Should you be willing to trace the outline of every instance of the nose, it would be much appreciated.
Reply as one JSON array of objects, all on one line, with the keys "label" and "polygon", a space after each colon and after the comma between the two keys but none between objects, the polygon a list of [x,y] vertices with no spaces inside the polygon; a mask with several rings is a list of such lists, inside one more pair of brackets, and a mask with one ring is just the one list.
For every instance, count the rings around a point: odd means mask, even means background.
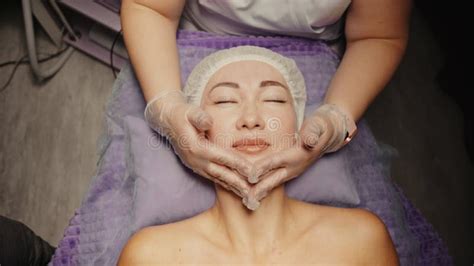
[{"label": "nose", "polygon": [[248,130],[257,129],[262,129],[265,127],[265,123],[263,119],[258,110],[258,106],[254,103],[243,105],[242,108],[241,114],[237,122],[237,129],[241,130],[242,129],[247,128]]}]

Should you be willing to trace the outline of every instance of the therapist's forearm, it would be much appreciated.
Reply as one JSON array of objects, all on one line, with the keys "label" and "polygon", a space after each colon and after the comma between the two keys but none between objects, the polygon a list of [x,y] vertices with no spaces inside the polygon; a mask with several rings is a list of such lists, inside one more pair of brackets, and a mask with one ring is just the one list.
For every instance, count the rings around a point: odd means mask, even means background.
[{"label": "therapist's forearm", "polygon": [[330,84],[323,102],[336,104],[351,114],[354,121],[358,121],[363,115],[369,106],[390,80],[400,63],[406,48],[407,39],[386,39],[368,38],[348,42],[346,50],[341,62]]},{"label": "therapist's forearm", "polygon": [[159,91],[167,89],[173,89],[180,90],[181,88],[179,57],[176,40],[176,33],[179,22],[178,18],[169,18],[160,14],[151,8],[128,1],[122,4],[121,15],[121,20],[124,38],[130,60],[132,64],[146,101],[151,100]]}]

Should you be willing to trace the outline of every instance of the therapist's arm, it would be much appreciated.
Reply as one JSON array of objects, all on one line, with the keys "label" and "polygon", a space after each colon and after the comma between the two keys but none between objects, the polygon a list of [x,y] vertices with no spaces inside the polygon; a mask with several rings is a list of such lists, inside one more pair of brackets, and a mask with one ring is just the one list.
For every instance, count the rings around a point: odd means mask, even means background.
[{"label": "therapist's arm", "polygon": [[121,7],[121,21],[125,42],[130,59],[140,84],[146,101],[148,101],[161,90],[166,89],[181,90],[180,69],[177,45],[176,40],[176,34],[185,0],[160,1],[152,0],[123,0]]},{"label": "therapist's arm", "polygon": [[409,19],[411,7],[411,0],[353,0],[348,10],[345,27],[345,34],[347,42],[346,50],[341,62],[330,84],[324,102],[336,104],[350,113],[354,121],[358,121],[375,98],[383,89],[392,77],[404,54],[407,45],[409,30]]},{"label": "therapist's arm", "polygon": [[149,126],[169,139],[176,153],[184,164],[198,174],[212,181],[221,183],[226,188],[233,191],[243,198],[249,189],[247,183],[241,176],[250,176],[252,170],[250,162],[236,151],[231,151],[212,144],[199,134],[212,127],[212,117],[198,106],[188,104],[182,93],[179,57],[176,35],[183,9],[186,0],[123,0],[121,8],[121,20],[125,43],[132,64],[147,104],[145,111],[145,118]]},{"label": "therapist's arm", "polygon": [[370,104],[386,85],[399,65],[407,46],[411,5],[411,0],[353,0],[347,12],[345,31],[347,46],[341,62],[332,79],[325,97],[323,107],[332,106],[306,117],[300,130],[300,144],[284,152],[275,153],[254,162],[255,168],[258,169],[257,176],[252,182],[258,182],[269,170],[274,172],[265,177],[269,182],[261,182],[252,188],[249,198],[255,201],[260,201],[275,187],[300,175],[313,163],[328,151],[336,151],[344,139],[346,134],[345,123],[339,111],[331,111],[340,109],[355,121],[360,119]]}]

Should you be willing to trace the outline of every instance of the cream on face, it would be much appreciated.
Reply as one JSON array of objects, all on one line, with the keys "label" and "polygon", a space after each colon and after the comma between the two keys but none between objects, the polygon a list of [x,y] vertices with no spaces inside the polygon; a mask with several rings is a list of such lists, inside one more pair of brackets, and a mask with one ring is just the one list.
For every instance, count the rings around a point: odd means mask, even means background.
[{"label": "cream on face", "polygon": [[280,73],[273,67],[265,63],[257,61],[241,61],[229,64],[218,70],[211,78],[205,88],[201,102],[201,107],[213,117],[213,127],[205,134],[210,140],[222,147],[231,148],[248,155],[248,159],[255,160],[263,156],[267,153],[282,150],[294,144],[294,135],[296,131],[296,115],[294,110],[293,101],[286,82]]}]

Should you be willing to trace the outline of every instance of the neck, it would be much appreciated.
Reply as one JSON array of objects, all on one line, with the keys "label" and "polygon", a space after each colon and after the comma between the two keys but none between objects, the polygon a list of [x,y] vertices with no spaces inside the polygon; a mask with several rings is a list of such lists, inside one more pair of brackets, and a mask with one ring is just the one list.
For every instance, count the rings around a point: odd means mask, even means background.
[{"label": "neck", "polygon": [[272,250],[285,236],[294,226],[295,222],[292,214],[291,203],[292,200],[287,197],[283,185],[280,186],[271,191],[261,202],[260,207],[254,211],[247,209],[243,204],[241,198],[217,185],[216,186],[216,200],[215,204],[209,211],[210,216],[213,221],[214,227],[213,229],[217,237],[222,238],[223,243],[229,243],[231,251],[248,254],[265,254]]}]

